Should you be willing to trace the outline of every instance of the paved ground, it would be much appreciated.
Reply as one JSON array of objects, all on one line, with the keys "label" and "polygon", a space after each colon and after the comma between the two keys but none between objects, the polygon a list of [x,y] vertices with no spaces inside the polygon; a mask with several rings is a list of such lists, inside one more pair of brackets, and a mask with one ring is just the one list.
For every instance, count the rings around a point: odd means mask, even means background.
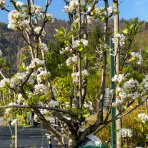
[{"label": "paved ground", "polygon": [[[48,148],[48,141],[46,135],[45,137],[45,133],[47,133],[46,129],[44,129],[41,127],[31,128],[33,127],[28,127],[22,128],[24,127],[18,127],[18,144],[19,148]],[[2,118],[0,118],[0,148],[9,148],[12,143],[11,138],[11,134],[9,126],[2,126]],[[52,140],[53,148],[58,148],[58,145],[57,147],[56,142],[54,142],[53,138],[51,138]],[[14,127],[12,127],[12,133],[14,133]]]},{"label": "paved ground", "polygon": [[[30,148],[34,146],[35,147],[36,145],[36,148],[46,148],[48,147],[48,143],[47,139],[44,134],[46,131],[45,129],[37,128],[25,128],[19,127],[18,130],[18,146],[21,148]],[[12,143],[11,140],[11,134],[10,130],[8,126],[6,127],[4,127],[0,126],[0,148],[9,148],[11,143]],[[12,130],[14,134],[14,126],[12,129]]]}]

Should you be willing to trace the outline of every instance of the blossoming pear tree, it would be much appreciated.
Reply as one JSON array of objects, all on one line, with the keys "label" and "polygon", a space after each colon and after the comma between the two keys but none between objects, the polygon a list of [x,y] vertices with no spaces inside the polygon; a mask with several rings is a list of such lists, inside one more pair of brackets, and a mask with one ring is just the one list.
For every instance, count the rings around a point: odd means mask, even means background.
[{"label": "blossoming pear tree", "polygon": [[[22,60],[21,66],[15,74],[11,75],[5,70],[3,64],[0,63],[0,73],[2,78],[0,82],[0,90],[6,93],[14,94],[13,99],[8,102],[5,106],[1,106],[1,108],[7,108],[5,113],[11,114],[13,109],[17,109],[22,110],[27,109],[32,112],[34,112],[36,116],[49,133],[53,135],[61,147],[64,147],[64,142],[61,137],[67,139],[69,147],[76,148],[84,142],[87,135],[98,132],[111,122],[110,118],[109,118],[111,107],[115,107],[124,116],[142,104],[147,100],[148,90],[148,75],[141,74],[141,79],[136,79],[133,75],[132,71],[130,71],[130,66],[135,63],[140,64],[142,61],[142,56],[138,53],[134,52],[130,52],[130,48],[133,38],[138,32],[140,24],[138,20],[133,24],[128,23],[127,28],[123,30],[121,34],[119,33],[115,34],[112,39],[113,44],[118,42],[118,48],[123,49],[122,51],[123,57],[121,57],[121,65],[120,74],[116,75],[111,80],[116,83],[116,89],[110,92],[110,100],[106,117],[103,113],[105,90],[106,86],[108,58],[109,52],[109,19],[115,14],[120,13],[117,9],[109,5],[108,0],[104,0],[104,8],[98,8],[96,4],[100,2],[99,0],[64,0],[66,4],[65,9],[69,15],[70,31],[68,31],[63,27],[56,31],[56,35],[63,44],[63,48],[58,53],[68,55],[68,57],[65,61],[67,66],[71,69],[71,91],[67,97],[65,102],[58,100],[58,97],[54,87],[53,80],[51,77],[52,73],[47,70],[47,63],[46,54],[48,51],[48,45],[44,43],[42,38],[46,35],[45,27],[47,23],[52,23],[54,20],[52,14],[48,13],[48,9],[52,1],[53,0],[46,0],[44,9],[36,4],[34,0],[26,0],[26,3],[24,2],[14,0],[10,0],[12,7],[10,11],[5,0],[0,0],[0,9],[9,13],[8,18],[9,16],[8,28],[20,32],[26,44],[27,51],[30,58],[29,63],[26,63]],[[98,20],[104,23],[104,35],[95,50],[99,50],[102,55],[102,74],[101,81],[99,93],[99,109],[97,113],[97,117],[95,122],[87,127],[84,131],[80,130],[86,118],[86,113],[89,114],[93,109],[95,102],[91,103],[87,95],[87,82],[90,75],[89,71],[88,46],[89,45],[88,38],[89,34],[88,31],[88,27],[94,20]],[[62,130],[57,130],[52,124],[49,117],[56,117],[59,121],[59,125]],[[131,105],[136,105],[131,109],[127,110]],[[120,114],[117,114],[115,119],[118,119]],[[1,61],[3,61],[2,55],[0,53]],[[111,100],[115,97],[115,103]],[[126,64],[128,68],[124,68]]]}]

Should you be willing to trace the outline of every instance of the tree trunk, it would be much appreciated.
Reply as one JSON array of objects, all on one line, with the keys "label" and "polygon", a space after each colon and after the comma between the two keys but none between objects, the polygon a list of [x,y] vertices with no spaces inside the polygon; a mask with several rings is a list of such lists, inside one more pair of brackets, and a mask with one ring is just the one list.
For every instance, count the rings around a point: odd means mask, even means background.
[{"label": "tree trunk", "polygon": [[78,148],[79,146],[79,141],[77,137],[73,135],[71,135],[68,140],[68,148]]},{"label": "tree trunk", "polygon": [[[117,148],[121,148],[122,146],[122,139],[120,129],[121,131],[122,125],[122,118],[118,118],[120,119],[116,120],[116,132],[117,130],[116,135],[116,139],[117,143],[116,141],[116,146]],[[119,45],[119,41],[115,43],[114,46],[114,50],[115,60],[114,58],[115,62],[115,71],[117,75],[119,74],[120,64],[119,66],[120,62],[119,60],[120,56]],[[118,32],[119,34],[119,15],[118,13],[114,15],[114,35],[115,37]],[[113,0],[113,2],[114,8],[118,10],[118,0]],[[116,110],[116,114],[117,114],[119,113],[117,108]]]}]

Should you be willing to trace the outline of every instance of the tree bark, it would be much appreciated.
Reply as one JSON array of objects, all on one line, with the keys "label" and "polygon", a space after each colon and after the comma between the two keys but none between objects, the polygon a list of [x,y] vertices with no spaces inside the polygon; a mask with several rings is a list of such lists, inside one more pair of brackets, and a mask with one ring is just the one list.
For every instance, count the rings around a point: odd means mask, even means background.
[{"label": "tree bark", "polygon": [[[116,134],[116,138],[117,136],[116,141],[117,141],[116,146],[117,148],[121,148],[122,146],[122,139],[120,129],[121,131],[122,125],[122,118],[118,118],[120,119],[116,120],[116,132],[117,130]],[[116,43],[115,41],[114,48],[114,52],[115,60],[114,58],[115,62],[115,71],[118,76],[120,69],[120,64],[119,57],[120,59],[119,55],[120,57],[119,45],[119,41],[117,41]],[[118,32],[119,34],[119,14],[117,13],[115,14],[114,15],[114,37]],[[116,10],[118,10],[118,0],[113,0],[113,5]],[[116,109],[116,114],[117,114],[119,113],[118,109]]]}]

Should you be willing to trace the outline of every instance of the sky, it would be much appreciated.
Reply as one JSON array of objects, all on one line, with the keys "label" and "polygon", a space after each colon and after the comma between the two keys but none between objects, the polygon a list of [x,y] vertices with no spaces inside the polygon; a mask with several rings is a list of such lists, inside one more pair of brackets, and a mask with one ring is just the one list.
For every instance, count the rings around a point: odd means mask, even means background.
[{"label": "sky", "polygon": [[[138,16],[140,20],[148,21],[148,8],[147,10],[148,4],[148,0],[119,0],[120,16],[120,18],[130,19],[134,18]],[[66,13],[62,12],[63,9],[64,11],[64,4],[65,6],[64,0],[52,0],[52,2],[49,8],[49,12],[53,14],[55,18],[65,20],[68,18]],[[0,10],[0,22],[4,22],[7,23],[8,21],[7,13],[3,11]],[[45,2],[45,0],[35,0],[37,4],[43,6]],[[98,6],[103,6],[103,0],[100,0]],[[110,1],[110,5],[112,5],[111,0],[108,1]],[[27,0],[21,0],[25,2]]]}]

